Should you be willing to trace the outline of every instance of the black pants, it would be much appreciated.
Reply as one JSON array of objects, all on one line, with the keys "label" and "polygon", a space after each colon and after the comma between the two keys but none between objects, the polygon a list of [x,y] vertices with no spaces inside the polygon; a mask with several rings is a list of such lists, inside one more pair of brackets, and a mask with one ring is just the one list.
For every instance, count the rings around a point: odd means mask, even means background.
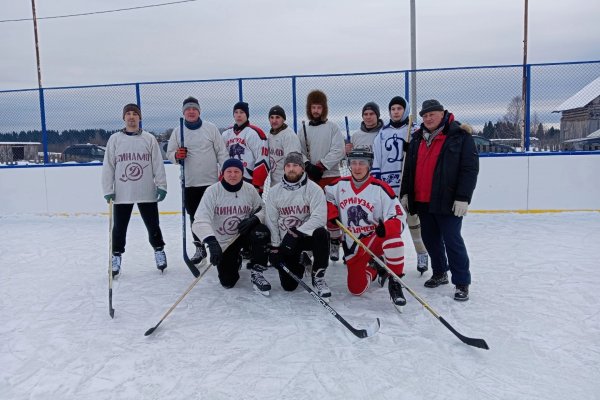
[{"label": "black pants", "polygon": [[239,237],[223,252],[223,257],[221,262],[217,267],[219,280],[222,286],[226,288],[232,288],[239,279],[239,271],[242,261],[241,251],[243,248],[250,249],[251,253],[251,263],[267,266],[268,260],[268,248],[270,241],[270,230],[263,224],[259,224],[247,234]]},{"label": "black pants", "polygon": [[470,268],[470,263],[465,244],[461,234],[462,222],[463,218],[452,215],[432,214],[428,212],[418,212],[421,225],[421,232],[423,241],[431,260],[432,273],[436,274],[440,274],[446,271],[450,270],[451,274],[451,282],[455,285],[469,285],[471,282]]},{"label": "black pants", "polygon": [[[194,221],[194,216],[201,200],[205,191],[208,186],[203,186],[199,187],[186,187],[184,191],[185,208],[190,218],[191,225]],[[200,240],[192,231],[193,237],[195,241],[199,242]]]},{"label": "black pants", "polygon": [[[127,230],[134,204],[114,204],[113,209],[114,223],[112,233],[112,252],[125,253],[126,236]],[[159,224],[159,215],[157,202],[151,202],[149,203],[137,203],[138,209],[148,232],[148,239],[153,248],[164,247],[164,243]]]},{"label": "black pants", "polygon": [[[299,244],[291,253],[283,255],[283,260],[289,270],[301,280],[304,273],[304,267],[300,262],[300,255],[303,250],[308,250],[313,252],[313,273],[320,269],[325,269],[328,267],[329,253],[329,233],[325,227],[315,229],[312,236],[303,237],[299,240]],[[298,284],[295,280],[284,271],[279,270],[279,275],[282,288],[286,291],[293,291],[297,288]]]}]

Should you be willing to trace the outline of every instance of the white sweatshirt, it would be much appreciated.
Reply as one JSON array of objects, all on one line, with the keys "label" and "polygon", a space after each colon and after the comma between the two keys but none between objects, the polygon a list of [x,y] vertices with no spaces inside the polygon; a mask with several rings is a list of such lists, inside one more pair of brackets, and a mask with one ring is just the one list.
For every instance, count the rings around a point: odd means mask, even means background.
[{"label": "white sweatshirt", "polygon": [[289,126],[276,134],[269,133],[268,138],[270,166],[270,185],[272,187],[280,182],[284,174],[284,162],[285,156],[291,152],[295,152],[302,153],[299,139],[294,131]]},{"label": "white sweatshirt", "polygon": [[[345,155],[345,145],[344,138],[337,124],[328,121],[318,126],[312,126],[308,123],[305,124],[306,128],[306,139],[303,125],[299,126],[298,136],[306,162],[307,159],[313,164],[321,163],[326,169],[323,174],[323,178],[340,176],[339,164]],[[308,150],[305,140],[308,139]]]}]

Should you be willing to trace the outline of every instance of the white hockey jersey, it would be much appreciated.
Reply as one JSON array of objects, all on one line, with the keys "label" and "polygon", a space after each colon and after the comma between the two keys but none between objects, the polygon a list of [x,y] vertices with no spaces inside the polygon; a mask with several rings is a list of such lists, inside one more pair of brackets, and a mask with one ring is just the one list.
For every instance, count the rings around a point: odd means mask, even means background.
[{"label": "white hockey jersey", "polygon": [[281,182],[281,180],[284,174],[284,160],[288,153],[293,152],[301,153],[301,149],[299,140],[295,132],[291,128],[287,127],[276,134],[269,133],[268,136],[269,156],[270,164],[270,186],[272,187]]},{"label": "white hockey jersey", "polygon": [[228,153],[228,158],[237,158],[242,161],[244,168],[244,180],[252,184],[258,188],[262,188],[269,172],[269,158],[268,139],[262,130],[258,127],[247,123],[242,130],[236,132],[233,126],[225,131],[222,136]]},{"label": "white hockey jersey", "polygon": [[[364,184],[358,190],[354,185],[351,177],[344,177],[329,185],[325,186],[325,191],[328,210],[327,220],[337,219],[343,224],[359,239],[368,236],[373,233],[380,219],[384,221],[394,218],[401,219],[403,214],[398,198],[390,187],[384,182],[373,177],[369,176]],[[344,234],[345,245],[353,254],[356,249],[356,243],[348,236]]]},{"label": "white hockey jersey", "polygon": [[299,231],[307,235],[311,236],[316,228],[325,227],[326,223],[327,209],[324,192],[317,184],[309,180],[306,172],[297,184],[288,184],[285,182],[281,182],[270,189],[269,195],[266,202],[266,224],[271,233],[271,242],[273,246],[279,246],[288,229],[295,227]]}]

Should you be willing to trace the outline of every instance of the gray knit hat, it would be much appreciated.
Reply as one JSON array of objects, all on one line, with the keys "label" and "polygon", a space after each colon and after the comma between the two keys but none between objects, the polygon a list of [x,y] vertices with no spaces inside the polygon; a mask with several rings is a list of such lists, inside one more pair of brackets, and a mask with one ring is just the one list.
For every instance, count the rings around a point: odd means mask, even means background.
[{"label": "gray knit hat", "polygon": [[380,118],[380,110],[378,105],[374,102],[369,102],[365,104],[362,109],[362,111],[363,115],[365,111],[370,110],[374,112],[376,114],[377,118]]},{"label": "gray knit hat", "polygon": [[304,169],[305,165],[304,167],[303,156],[298,152],[292,152],[288,153],[284,160],[284,166],[290,163],[298,164],[299,165]]},{"label": "gray knit hat", "polygon": [[429,112],[436,111],[444,111],[444,108],[438,100],[431,99],[433,100],[427,100],[422,103],[422,108],[419,114],[421,117],[425,114]]}]

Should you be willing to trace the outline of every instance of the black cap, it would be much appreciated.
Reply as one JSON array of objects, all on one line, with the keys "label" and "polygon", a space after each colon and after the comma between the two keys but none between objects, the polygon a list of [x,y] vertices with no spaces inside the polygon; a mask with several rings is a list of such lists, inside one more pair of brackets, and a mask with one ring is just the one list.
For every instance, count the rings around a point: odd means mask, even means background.
[{"label": "black cap", "polygon": [[281,106],[277,105],[274,105],[269,111],[268,117],[269,115],[269,117],[273,115],[279,116],[286,120],[286,115],[284,110]]},{"label": "black cap", "polygon": [[407,104],[405,99],[403,97],[399,96],[396,96],[392,98],[389,103],[388,110],[390,110],[393,105],[401,105],[405,110]]},{"label": "black cap", "polygon": [[431,100],[427,100],[422,103],[422,108],[419,114],[421,117],[425,114],[429,112],[436,111],[444,111],[444,108],[439,101],[433,99]]},{"label": "black cap", "polygon": [[241,101],[239,102],[238,102],[234,105],[233,110],[234,112],[238,109],[243,111],[246,115],[247,118],[249,118],[249,107],[248,103]]},{"label": "black cap", "polygon": [[141,120],[142,116],[141,115],[141,111],[138,105],[134,103],[130,103],[130,104],[125,105],[123,109],[123,119],[125,118],[125,114],[130,111],[137,113]]}]

